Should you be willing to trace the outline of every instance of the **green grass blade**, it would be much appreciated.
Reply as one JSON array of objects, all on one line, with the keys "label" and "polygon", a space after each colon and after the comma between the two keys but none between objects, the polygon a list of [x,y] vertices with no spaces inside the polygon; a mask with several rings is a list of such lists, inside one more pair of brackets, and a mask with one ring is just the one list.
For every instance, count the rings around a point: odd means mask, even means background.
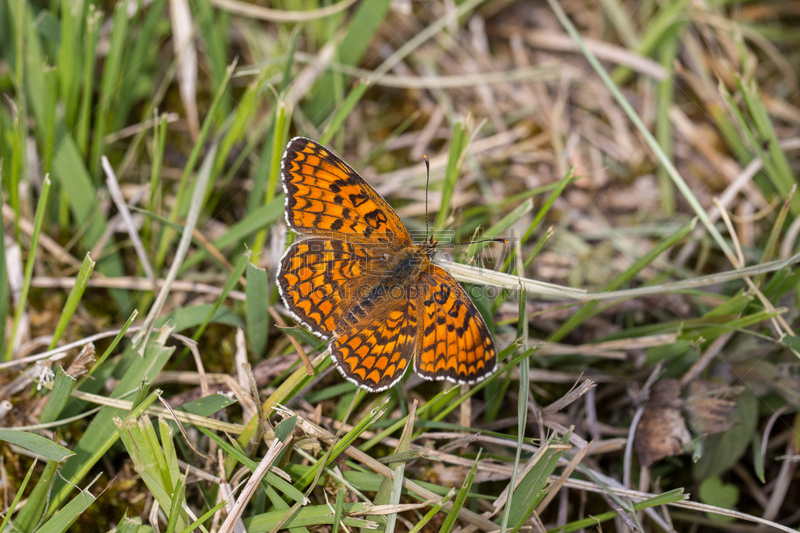
[{"label": "green grass blade", "polygon": [[[556,439],[550,439],[540,447],[540,451],[530,461],[533,465],[523,477],[515,491],[516,502],[511,508],[509,515],[509,521],[513,526],[512,531],[516,533],[526,522],[546,493],[545,488],[550,476],[556,468],[559,458],[564,454],[564,449],[553,449],[553,444],[557,443]],[[562,437],[558,443],[566,447],[568,445],[569,433]]]},{"label": "green grass blade", "polygon": [[214,246],[221,249],[241,242],[256,231],[260,231],[268,227],[276,221],[283,219],[284,203],[284,196],[281,194],[271,201],[255,210],[250,212],[241,220],[229,228],[226,233],[213,241]]},{"label": "green grass blade", "polygon": [[213,517],[219,510],[227,505],[227,500],[223,500],[214,506],[210,508],[207,512],[202,515],[195,521],[185,528],[181,533],[189,533],[194,531],[201,527],[201,525]]},{"label": "green grass blade", "polygon": [[[280,491],[297,503],[305,504],[308,501],[302,492],[298,489],[299,485],[296,481],[292,484],[272,472],[268,472],[262,481],[262,486],[267,487],[271,486]],[[197,430],[203,433],[215,442],[229,456],[253,471],[257,468],[258,463],[250,459],[243,453],[241,449],[233,445],[227,440],[220,437],[208,429],[201,427],[197,427]]]},{"label": "green grass blade", "polygon": [[92,121],[90,117],[91,113],[93,82],[95,75],[95,67],[96,47],[99,36],[100,25],[102,18],[102,11],[98,11],[95,5],[90,3],[87,10],[86,21],[86,30],[84,36],[84,58],[82,74],[82,90],[77,121],[77,128],[75,139],[79,153],[84,157],[88,156],[89,146],[89,134]]},{"label": "green grass blade", "polygon": [[[210,67],[210,72],[214,87],[214,92],[219,91],[224,82],[227,63],[227,51],[230,45],[228,27],[230,23],[229,13],[224,10],[218,10],[214,8],[213,3],[209,0],[203,0],[196,3],[199,10],[197,20],[199,27],[199,34],[202,35],[206,51],[206,60]],[[230,111],[230,101],[223,101],[222,114],[227,115]]]},{"label": "green grass blade", "polygon": [[468,495],[474,481],[478,463],[481,454],[480,450],[474,462],[474,463],[457,495],[452,507],[446,516],[444,521],[438,533],[449,533],[452,529],[458,517],[459,513],[463,507]]},{"label": "green grass blade", "polygon": [[341,487],[337,492],[336,502],[334,508],[335,509],[334,514],[332,533],[338,533],[342,516],[344,505],[345,490]]},{"label": "green grass blade", "polygon": [[86,376],[91,376],[106,360],[111,354],[122,339],[130,326],[138,314],[138,310],[134,310],[112,342],[88,372]]},{"label": "green grass blade", "polygon": [[256,355],[262,355],[267,345],[270,320],[269,309],[270,302],[269,283],[266,270],[249,263],[247,267],[246,308],[245,314],[247,327],[246,331],[250,347]]},{"label": "green grass blade", "polygon": [[223,136],[213,172],[214,176],[222,174],[223,168],[234,145],[240,141],[251,124],[253,116],[257,115],[257,110],[263,95],[262,89],[267,77],[268,69],[264,68],[259,74],[248,86],[240,100],[230,125]]},{"label": "green grass blade", "polygon": [[[387,504],[396,505],[400,503],[400,499],[405,471],[405,460],[399,460],[389,464],[389,467],[394,470],[394,479],[393,481],[388,478],[384,478],[378,491],[373,501],[374,504],[379,505]],[[417,402],[413,402],[402,434],[394,451],[394,455],[403,454],[409,451],[416,416]],[[386,518],[375,515],[371,515],[373,520],[384,525],[386,533],[393,533],[397,518],[397,513],[392,513]]]},{"label": "green grass blade", "polygon": [[[571,533],[571,532],[595,527],[604,522],[612,520],[618,516],[618,511],[608,511],[608,512],[597,514],[585,519],[576,521],[548,530],[548,533]],[[683,489],[676,489],[650,499],[635,503],[632,506],[636,511],[680,501],[685,500]]]},{"label": "green grass blade", "polygon": [[246,203],[246,212],[249,213],[263,206],[264,202],[262,191],[266,191],[272,163],[274,143],[268,141],[273,138],[275,131],[275,123],[278,112],[278,105],[276,101],[274,109],[265,120],[261,128],[264,132],[261,150],[250,176],[253,184],[253,191],[259,191],[248,196]]},{"label": "green grass blade", "polygon": [[639,39],[636,28],[633,21],[628,13],[618,0],[600,0],[603,12],[609,19],[618,34],[625,44],[627,48],[634,48],[638,45]]},{"label": "green grass blade", "polygon": [[39,419],[41,423],[48,423],[56,420],[66,405],[69,399],[76,382],[75,378],[68,375],[61,365],[56,367],[56,375],[51,393],[40,415]]},{"label": "green grass blade", "polygon": [[[535,230],[536,231],[544,218],[548,214],[554,203],[561,195],[568,185],[572,184],[577,178],[574,174],[575,168],[573,165],[569,170],[565,176],[558,182],[548,198],[539,210],[528,228],[522,239],[522,244],[526,243]],[[525,267],[530,265],[526,262]]]},{"label": "green grass blade", "polygon": [[[162,52],[161,39],[171,28],[164,18],[151,14],[166,12],[167,0],[155,0],[148,4],[142,4],[130,18],[130,28],[119,76],[120,80],[131,81],[152,78],[156,73],[153,69],[152,58]],[[137,108],[140,104],[145,103],[142,120],[149,118],[158,104],[160,99],[157,93],[150,97],[149,101],[142,101],[139,84],[129,82],[120,84],[110,118],[110,131],[117,131],[125,127],[133,109]],[[137,150],[140,140],[144,135],[144,129],[131,142],[129,149]],[[127,153],[118,167],[120,175],[124,175],[127,167]],[[171,78],[168,72],[164,79]],[[136,36],[131,39],[131,34]]]},{"label": "green grass blade", "polygon": [[95,266],[95,263],[87,253],[72,289],[66,301],[60,317],[53,334],[53,338],[48,349],[51,350],[55,348],[71,318],[74,314],[85,290]]},{"label": "green grass blade", "polygon": [[19,297],[5,354],[5,360],[10,361],[13,355],[15,339],[23,311],[26,305],[35,263],[39,240],[44,222],[49,193],[51,184],[49,178],[46,177],[43,184],[36,210],[34,221],[34,226],[27,260],[25,266],[23,285]]},{"label": "green grass blade", "polygon": [[56,60],[61,99],[64,103],[64,117],[69,128],[74,129],[78,109],[82,52],[80,48],[81,41],[80,37],[84,34],[83,25],[85,14],[84,0],[69,1],[70,0],[61,0],[61,41]]},{"label": "green grass blade", "polygon": [[[6,256],[5,231],[0,231],[0,324],[7,324],[9,298],[10,294],[9,289]],[[5,346],[6,340],[6,327],[0,327],[0,347]],[[2,187],[2,170],[0,167],[0,191]],[[0,127],[0,134],[2,134],[2,130]]]},{"label": "green grass blade", "polygon": [[24,533],[33,532],[36,526],[40,521],[48,503],[51,487],[60,462],[53,459],[49,459],[35,486],[29,495],[26,503],[19,512],[15,520],[14,524],[17,529]]},{"label": "green grass blade", "polygon": [[442,200],[438,210],[434,225],[435,228],[442,229],[444,222],[449,215],[450,203],[455,187],[466,153],[466,149],[469,142],[469,136],[467,133],[465,124],[462,122],[457,122],[454,126],[449,151],[448,162],[442,192]]},{"label": "green grass blade", "polygon": [[[328,505],[317,505],[300,508],[282,527],[289,529],[306,526],[329,525],[333,523],[334,515]],[[285,513],[284,511],[275,511],[257,515],[243,520],[246,530],[250,533],[265,533],[272,530],[276,526],[280,524]],[[345,516],[342,520],[347,527],[366,527],[370,529],[375,529],[376,523],[367,520]],[[356,511],[365,511],[365,505],[358,503],[344,503],[344,513],[352,513]]]},{"label": "green grass blade", "polygon": [[[279,100],[277,106],[275,114],[276,118],[274,123],[269,163],[268,168],[268,180],[267,180],[265,201],[266,205],[273,205],[278,185],[280,178],[282,154],[287,142],[289,122],[288,111],[286,104],[283,100]],[[259,230],[253,241],[252,248],[254,254],[258,255],[263,250],[267,235],[266,228]]]},{"label": "green grass blade", "polygon": [[[680,24],[685,20],[685,12],[690,0],[677,0],[677,1],[665,3],[651,20],[641,37],[635,51],[638,54],[649,57],[664,44],[664,40],[669,38],[669,34],[673,31],[675,25]],[[633,72],[626,67],[618,67],[613,73],[612,78],[616,84],[623,84]]]},{"label": "green grass blade", "polygon": [[[776,247],[793,199],[797,186],[793,186],[790,191],[788,196],[773,225],[770,232],[767,242],[764,247],[760,263],[767,263],[773,259]],[[761,286],[766,276],[763,274],[758,276],[756,285]]]},{"label": "green grass blade", "polygon": [[[747,82],[737,77],[737,84],[752,122],[746,120],[739,111],[733,98],[726,94],[726,98],[730,107],[734,112],[734,116],[738,119],[740,129],[745,132],[751,148],[763,163],[764,171],[777,191],[785,198],[797,184],[797,179],[792,170],[788,160],[780,145],[780,141],[772,124],[772,118],[767,111],[759,90],[754,80]],[[796,217],[800,211],[800,196],[791,199],[791,212]],[[766,149],[761,147],[766,141]]]},{"label": "green grass blade", "polygon": [[14,133],[8,186],[9,196],[9,202],[15,213],[14,226],[15,239],[19,240],[20,233],[19,228],[20,204],[19,193],[19,180],[25,174],[27,129],[26,112],[25,65],[25,41],[29,16],[26,3],[22,2],[8,3],[9,25],[14,29],[14,40],[15,66],[13,79],[17,102],[18,115],[14,117]]},{"label": "green grass blade", "polygon": [[18,2],[23,11],[25,38],[24,60],[25,64],[25,87],[27,88],[24,109],[20,116],[25,117],[27,116],[25,111],[30,110],[36,119],[36,124],[40,126],[47,122],[45,101],[46,95],[44,90],[46,67],[49,61],[38,32],[37,21],[34,15],[34,6],[25,2]]},{"label": "green grass blade", "polygon": [[285,102],[281,100],[277,103],[276,118],[274,125],[272,141],[272,157],[269,168],[269,176],[268,185],[266,191],[265,203],[268,204],[273,200],[277,191],[277,187],[280,177],[281,156],[278,154],[283,154],[283,150],[287,143],[288,130],[290,117],[287,113],[288,110]]},{"label": "green grass blade", "polygon": [[244,327],[244,323],[238,315],[228,307],[220,307],[214,312],[214,304],[201,304],[187,307],[179,308],[157,319],[155,323],[156,327],[160,327],[171,323],[177,333],[192,328],[198,327],[207,321],[210,314],[211,316],[210,323],[224,324],[233,327]]},{"label": "green grass blade", "polygon": [[4,532],[17,505],[21,499],[29,481],[38,463],[38,459],[35,458],[28,470],[23,480],[20,485],[14,498],[7,510],[4,518],[0,525],[0,533]]},{"label": "green grass blade", "polygon": [[[142,519],[139,517],[134,517],[124,516],[119,522],[116,529],[115,533],[140,533],[140,529],[142,526]],[[220,507],[225,504],[223,502],[218,506]],[[187,529],[186,532],[191,531]]]},{"label": "green grass blade", "polygon": [[34,433],[8,428],[0,428],[0,440],[15,444],[49,460],[57,462],[62,462],[76,453],[50,439]]},{"label": "green grass blade", "polygon": [[99,99],[99,108],[95,114],[95,121],[92,136],[92,149],[90,163],[90,172],[93,177],[99,178],[100,172],[100,159],[104,152],[105,145],[104,138],[107,133],[109,115],[118,97],[120,88],[122,85],[120,75],[123,61],[122,57],[126,46],[126,38],[128,30],[128,6],[123,3],[117,3],[114,10],[113,23],[110,34],[110,46],[108,54],[105,58]]},{"label": "green grass blade", "polygon": [[79,494],[60,510],[60,511],[37,530],[38,533],[62,533],[70,529],[84,511],[95,501],[95,497],[91,493],[86,490],[81,490]]},{"label": "green grass blade", "polygon": [[[519,383],[517,434],[517,446],[512,473],[507,489],[507,498],[501,520],[500,533],[505,533],[508,525],[521,458],[523,439],[524,439],[528,414],[528,409],[530,381],[529,372],[530,360],[526,358],[520,362],[519,370],[520,374]],[[517,336],[523,338],[526,346],[528,337],[529,339],[526,291],[521,286],[519,301],[519,316]],[[517,270],[522,271],[522,260],[517,251]],[[517,250],[522,246],[517,242]]]},{"label": "green grass blade", "polygon": [[554,229],[551,227],[546,230],[546,231],[534,248],[526,258],[523,264],[523,272],[535,259],[542,250],[554,233]]},{"label": "green grass blade", "polygon": [[436,503],[423,517],[421,520],[420,519],[408,533],[419,533],[422,529],[442,508],[452,497],[455,493],[454,489],[451,490],[441,501]]},{"label": "green grass blade", "polygon": [[184,485],[177,466],[177,458],[172,444],[173,436],[172,426],[162,419],[159,419],[159,431],[157,436],[153,423],[148,416],[142,416],[138,419],[130,416],[123,419],[115,417],[114,422],[120,437],[134,464],[136,470],[163,510],[169,514],[169,530],[183,529],[188,521],[186,513],[182,508]]},{"label": "green grass blade", "polygon": [[[93,248],[106,232],[107,222],[102,212],[97,192],[77,146],[61,120],[58,126],[56,140],[56,150],[53,160],[53,178],[58,182],[59,190],[66,195],[71,213],[76,224],[85,229],[81,242],[89,249]],[[97,260],[96,268],[105,276],[110,278],[124,276],[124,269],[120,255],[116,251],[104,252],[104,256]],[[119,289],[108,290],[118,309],[126,310],[131,303],[130,295]]]},{"label": "green grass blade", "polygon": [[[443,411],[436,414],[436,419],[439,420],[456,408],[464,401],[480,391],[500,375],[514,367],[524,358],[529,357],[536,351],[532,348],[528,350],[505,365],[499,366],[497,371],[487,379],[472,387],[467,394],[459,395],[459,387],[452,387],[441,392],[418,409],[417,414],[420,418],[430,411],[432,412],[442,406],[447,406]],[[384,438],[403,426],[408,418],[406,417],[394,422],[386,429],[380,432],[359,447],[360,451],[366,451],[372,448]],[[515,343],[498,353],[498,361],[503,361],[507,356],[518,348]]]},{"label": "green grass blade", "polygon": [[306,473],[294,484],[303,490],[309,486],[317,475],[317,471],[326,467],[331,463],[366,430],[386,413],[385,407],[380,406],[371,410],[369,414],[360,420],[356,422],[352,429],[342,436],[331,448],[325,458],[325,461],[318,461],[313,467],[309,468]]},{"label": "green grass blade", "polygon": [[43,172],[48,175],[51,171],[53,150],[49,148],[54,145],[56,130],[56,109],[58,93],[58,84],[57,73],[54,67],[46,64],[43,67],[43,79],[44,83],[41,89],[44,107],[44,122],[39,125],[39,134],[42,140],[42,144],[47,147],[44,151],[43,166]]},{"label": "green grass blade", "polygon": [[[250,212],[243,218],[230,227],[227,232],[212,241],[212,245],[220,251],[236,245],[240,245],[255,233],[270,226],[277,221],[283,219],[284,205],[284,196],[281,194],[268,204],[260,207]],[[187,271],[209,256],[206,249],[202,248],[186,259],[182,265],[180,272]],[[179,227],[176,223],[175,228]]]},{"label": "green grass blade", "polygon": [[370,85],[369,81],[361,80],[357,80],[355,85],[349,93],[346,99],[335,111],[331,120],[322,135],[317,142],[326,146],[332,140],[334,136],[340,129],[344,123],[346,118],[351,114],[355,106],[359,102]]},{"label": "green grass blade", "polygon": [[[149,195],[149,199],[147,209],[151,212],[156,212],[161,196],[161,191],[159,185],[166,142],[167,122],[167,115],[163,114],[154,122],[153,135],[153,151],[151,165]],[[151,237],[155,234],[153,226],[156,222],[155,219],[151,219],[150,224],[146,224],[143,229],[143,239],[150,243],[151,248],[155,248],[155,243],[151,242]]]},{"label": "green grass blade", "polygon": [[[669,74],[665,80],[659,82],[657,89],[656,130],[656,139],[668,159],[673,160],[673,125],[669,114],[670,110],[675,103],[675,87],[676,83],[673,63],[677,55],[680,44],[677,32],[673,32],[665,37],[665,41],[658,51],[660,64]],[[670,215],[674,213],[676,208],[674,187],[665,168],[661,165],[657,170],[657,175],[659,186],[661,208],[665,215]]]}]

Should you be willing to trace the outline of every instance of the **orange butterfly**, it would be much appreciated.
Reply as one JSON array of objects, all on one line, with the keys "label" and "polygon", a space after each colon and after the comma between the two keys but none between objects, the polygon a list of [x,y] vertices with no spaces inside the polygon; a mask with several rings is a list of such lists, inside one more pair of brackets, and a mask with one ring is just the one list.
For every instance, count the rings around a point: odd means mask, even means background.
[{"label": "orange butterfly", "polygon": [[481,381],[495,371],[497,364],[496,350],[486,324],[467,294],[451,275],[431,262],[438,244],[432,239],[414,245],[406,228],[390,205],[355,171],[326,148],[308,138],[296,137],[289,142],[282,160],[282,176],[287,224],[297,233],[310,236],[289,246],[280,261],[277,274],[279,291],[288,310],[317,336],[331,340],[330,349],[335,364],[346,379],[371,392],[383,391],[399,381],[412,359],[416,372],[426,379],[470,383]]}]

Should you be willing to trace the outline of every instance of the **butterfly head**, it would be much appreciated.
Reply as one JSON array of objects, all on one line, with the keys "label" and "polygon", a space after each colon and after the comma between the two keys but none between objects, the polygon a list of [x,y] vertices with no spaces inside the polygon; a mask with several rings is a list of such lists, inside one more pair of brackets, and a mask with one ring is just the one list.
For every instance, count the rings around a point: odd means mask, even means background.
[{"label": "butterfly head", "polygon": [[419,250],[421,255],[427,256],[428,259],[432,259],[436,253],[436,250],[439,244],[431,235],[424,240],[419,246]]}]

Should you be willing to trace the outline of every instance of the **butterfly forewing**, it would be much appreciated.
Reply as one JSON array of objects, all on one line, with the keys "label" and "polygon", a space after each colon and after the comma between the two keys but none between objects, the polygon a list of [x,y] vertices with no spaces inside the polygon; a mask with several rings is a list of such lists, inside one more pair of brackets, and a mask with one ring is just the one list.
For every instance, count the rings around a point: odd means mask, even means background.
[{"label": "butterfly forewing", "polygon": [[282,161],[282,177],[286,198],[286,218],[291,228],[298,233],[335,237],[343,240],[370,243],[384,243],[396,249],[411,246],[411,239],[404,225],[390,205],[357,173],[343,161],[324,147],[309,139],[298,137],[289,142]]}]

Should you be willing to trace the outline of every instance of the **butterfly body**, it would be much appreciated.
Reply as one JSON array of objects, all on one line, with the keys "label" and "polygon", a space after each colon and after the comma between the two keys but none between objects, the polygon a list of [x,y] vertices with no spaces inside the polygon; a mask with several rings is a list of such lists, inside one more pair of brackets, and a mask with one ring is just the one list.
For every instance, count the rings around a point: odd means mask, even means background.
[{"label": "butterfly body", "polygon": [[318,336],[331,339],[330,348],[335,365],[347,379],[372,392],[384,390],[399,381],[412,360],[417,372],[426,379],[470,383],[482,380],[496,369],[496,353],[488,328],[464,290],[450,275],[432,262],[437,245],[432,239],[416,245],[392,207],[350,167],[324,147],[309,139],[295,138],[288,145],[282,161],[282,179],[286,197],[286,222],[297,234],[309,236],[291,245],[281,259],[277,276],[279,290],[286,307],[302,323]]}]

